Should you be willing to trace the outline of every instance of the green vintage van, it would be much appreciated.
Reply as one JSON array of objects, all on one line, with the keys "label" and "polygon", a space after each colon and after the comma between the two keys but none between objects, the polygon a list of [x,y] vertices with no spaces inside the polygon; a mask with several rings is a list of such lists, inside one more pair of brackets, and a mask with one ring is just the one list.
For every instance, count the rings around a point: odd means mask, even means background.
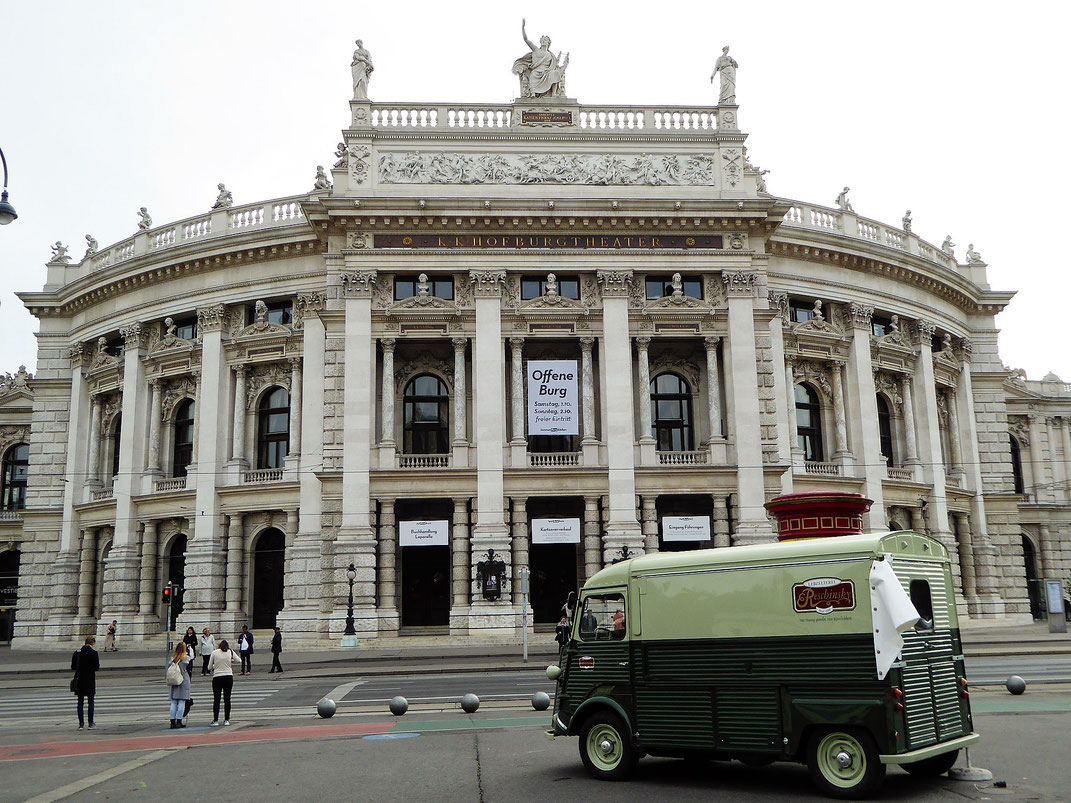
[{"label": "green vintage van", "polygon": [[899,764],[912,773],[937,776],[954,766],[959,750],[975,742],[947,550],[932,537],[905,531],[641,556],[605,568],[586,582],[575,604],[570,641],[563,646],[559,665],[548,667],[547,676],[557,682],[550,736],[579,736],[580,757],[591,776],[607,780],[627,780],[642,755],[736,759],[756,766],[780,760],[805,763],[820,790],[835,798],[871,796],[881,784],[888,764]]}]

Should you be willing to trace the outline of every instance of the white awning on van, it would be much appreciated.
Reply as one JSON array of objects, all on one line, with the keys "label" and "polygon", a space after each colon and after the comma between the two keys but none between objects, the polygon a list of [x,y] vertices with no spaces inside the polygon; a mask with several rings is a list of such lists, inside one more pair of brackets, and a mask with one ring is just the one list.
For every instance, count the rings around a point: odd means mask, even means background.
[{"label": "white awning on van", "polygon": [[920,616],[893,570],[888,559],[873,561],[869,577],[871,592],[872,622],[874,638],[874,647],[878,678],[883,680],[902,651],[904,643],[901,633],[913,627]]}]

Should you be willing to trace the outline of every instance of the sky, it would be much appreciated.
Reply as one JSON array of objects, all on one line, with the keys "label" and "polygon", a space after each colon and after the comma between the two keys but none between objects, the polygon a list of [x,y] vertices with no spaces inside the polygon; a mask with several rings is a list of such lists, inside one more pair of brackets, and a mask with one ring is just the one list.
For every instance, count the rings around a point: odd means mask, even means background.
[{"label": "sky", "polygon": [[551,35],[553,50],[570,52],[568,89],[580,103],[714,105],[718,89],[708,79],[723,44],[738,61],[737,100],[752,162],[769,170],[768,189],[778,196],[831,206],[844,185],[858,214],[895,225],[910,207],[916,234],[935,244],[951,233],[960,261],[969,242],[987,260],[991,288],[1018,292],[998,319],[1002,360],[1037,380],[1050,371],[1071,382],[1071,349],[1065,345],[1071,277],[1062,202],[1071,174],[1071,155],[1066,145],[1066,33],[1071,27],[1071,4],[1050,2],[779,2],[585,2],[542,4],[510,2],[260,2],[252,3],[7,3],[0,24],[0,143],[10,167],[9,193],[20,219],[0,229],[0,373],[36,365],[36,322],[13,293],[42,289],[51,244],[60,239],[80,259],[88,232],[104,247],[135,233],[138,207],[147,206],[157,226],[209,210],[222,181],[241,205],[310,190],[317,164],[328,165],[349,115],[350,57],[360,37],[375,63],[368,92],[373,101],[509,103],[518,90],[511,63],[527,51],[519,29],[526,16],[529,39]]}]

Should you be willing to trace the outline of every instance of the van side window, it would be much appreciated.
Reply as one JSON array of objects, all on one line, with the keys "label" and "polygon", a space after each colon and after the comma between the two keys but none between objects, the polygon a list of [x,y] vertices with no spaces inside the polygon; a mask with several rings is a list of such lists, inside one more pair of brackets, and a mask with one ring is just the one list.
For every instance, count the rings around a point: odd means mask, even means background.
[{"label": "van side window", "polygon": [[579,637],[582,642],[624,639],[626,633],[625,602],[622,594],[591,595],[585,598],[579,624]]},{"label": "van side window", "polygon": [[910,581],[910,598],[912,603],[921,617],[914,629],[918,630],[934,630],[934,614],[930,588],[927,580],[915,579]]}]

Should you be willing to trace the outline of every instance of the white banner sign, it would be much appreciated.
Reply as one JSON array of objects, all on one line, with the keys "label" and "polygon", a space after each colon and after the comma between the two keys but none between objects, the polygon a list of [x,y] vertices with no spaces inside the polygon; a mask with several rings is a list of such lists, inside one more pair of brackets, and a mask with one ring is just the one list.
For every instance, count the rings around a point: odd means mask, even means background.
[{"label": "white banner sign", "polygon": [[578,401],[577,360],[530,360],[527,365],[528,421],[528,435],[578,435]]},{"label": "white banner sign", "polygon": [[448,546],[448,521],[444,520],[434,521],[398,521],[399,546]]},{"label": "white banner sign", "polygon": [[662,533],[663,541],[710,541],[710,518],[706,516],[692,516],[670,517],[662,517]]},{"label": "white banner sign", "polygon": [[531,543],[536,544],[580,544],[580,518],[566,518],[564,519],[532,519],[531,524]]}]

